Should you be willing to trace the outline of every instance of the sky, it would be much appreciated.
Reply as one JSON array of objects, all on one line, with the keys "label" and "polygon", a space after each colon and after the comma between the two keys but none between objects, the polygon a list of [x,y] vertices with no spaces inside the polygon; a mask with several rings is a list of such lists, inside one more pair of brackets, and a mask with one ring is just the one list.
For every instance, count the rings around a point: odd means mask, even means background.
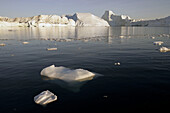
[{"label": "sky", "polygon": [[52,14],[60,15],[67,14],[73,14],[76,12],[86,13],[89,12],[95,15],[100,17],[104,14],[105,10],[112,10],[115,14],[122,15],[120,14],[128,15],[132,18],[137,19],[152,19],[165,17],[170,16],[170,0],[0,0],[0,16],[10,17],[14,18],[15,17],[28,17],[43,14],[51,15]]}]

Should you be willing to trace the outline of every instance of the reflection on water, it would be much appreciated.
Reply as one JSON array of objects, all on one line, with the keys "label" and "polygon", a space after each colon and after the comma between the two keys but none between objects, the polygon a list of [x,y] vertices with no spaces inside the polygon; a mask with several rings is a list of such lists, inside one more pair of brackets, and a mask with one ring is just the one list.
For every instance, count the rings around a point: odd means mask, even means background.
[{"label": "reflection on water", "polygon": [[108,42],[112,37],[125,36],[146,36],[164,34],[169,34],[170,30],[170,28],[162,27],[148,28],[150,27],[52,27],[34,28],[28,28],[16,27],[12,27],[10,28],[1,28],[0,31],[0,39],[14,39],[21,40],[40,39],[56,39],[71,38],[78,39],[85,38],[102,37],[106,37],[108,38]]}]

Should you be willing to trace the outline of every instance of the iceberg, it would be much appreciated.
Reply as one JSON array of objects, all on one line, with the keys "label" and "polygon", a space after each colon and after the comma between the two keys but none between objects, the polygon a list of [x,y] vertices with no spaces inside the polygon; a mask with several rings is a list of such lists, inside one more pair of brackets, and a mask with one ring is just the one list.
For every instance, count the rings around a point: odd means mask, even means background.
[{"label": "iceberg", "polygon": [[50,15],[41,15],[30,17],[11,18],[5,17],[0,17],[0,27],[9,27],[13,26],[26,27],[44,27],[61,26],[109,26],[109,24],[104,20],[92,14],[88,13],[76,13],[73,15],[69,15],[71,16],[65,15],[66,16]]},{"label": "iceberg", "polygon": [[109,26],[108,22],[103,19],[100,18],[90,13],[76,13],[72,16],[68,15],[70,16],[67,16],[67,17],[74,20],[76,22],[76,26]]},{"label": "iceberg", "polygon": [[129,17],[130,16],[122,15],[117,15],[111,11],[109,10],[110,11],[105,11],[105,12],[102,17],[102,19],[106,20],[109,24],[111,26],[129,26],[130,24],[130,23],[134,20]]},{"label": "iceberg", "polygon": [[53,93],[48,90],[42,92],[41,93],[34,97],[35,104],[36,103],[42,105],[46,105],[52,102],[57,100],[57,96],[53,94]]},{"label": "iceberg", "polygon": [[41,71],[41,75],[44,76],[51,78],[58,79],[68,82],[77,81],[82,81],[92,79],[95,75],[95,74],[86,70],[82,69],[76,69],[74,70],[60,66],[61,67],[55,67],[55,65],[51,65],[51,66],[45,68]]}]

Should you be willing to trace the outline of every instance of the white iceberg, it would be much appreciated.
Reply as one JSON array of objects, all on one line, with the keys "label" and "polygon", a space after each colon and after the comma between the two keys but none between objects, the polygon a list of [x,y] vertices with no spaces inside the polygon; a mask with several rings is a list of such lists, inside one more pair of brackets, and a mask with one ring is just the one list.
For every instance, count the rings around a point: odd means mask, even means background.
[{"label": "white iceberg", "polygon": [[76,69],[74,70],[60,66],[61,67],[56,67],[53,65],[50,66],[45,68],[41,71],[41,75],[51,78],[58,79],[68,82],[81,81],[89,80],[94,79],[92,78],[96,75],[95,74],[86,70],[82,69]]},{"label": "white iceberg", "polygon": [[72,16],[67,17],[71,19],[72,19],[76,22],[76,26],[109,26],[108,22],[103,19],[100,18],[90,13],[76,13]]},{"label": "white iceberg", "polygon": [[160,41],[156,41],[155,43],[154,41],[154,45],[161,45],[165,42]]},{"label": "white iceberg", "polygon": [[122,15],[117,15],[111,11],[109,10],[110,11],[105,11],[104,16],[103,14],[102,19],[106,20],[109,24],[111,26],[129,26],[130,24],[130,23],[134,20],[129,17],[130,16]]},{"label": "white iceberg", "polygon": [[42,92],[41,93],[34,97],[35,104],[36,103],[42,105],[47,105],[47,104],[57,100],[57,96],[53,94],[53,93],[48,90]]},{"label": "white iceberg", "polygon": [[170,49],[166,47],[162,47],[158,50],[160,50],[160,52],[166,52],[170,51]]}]

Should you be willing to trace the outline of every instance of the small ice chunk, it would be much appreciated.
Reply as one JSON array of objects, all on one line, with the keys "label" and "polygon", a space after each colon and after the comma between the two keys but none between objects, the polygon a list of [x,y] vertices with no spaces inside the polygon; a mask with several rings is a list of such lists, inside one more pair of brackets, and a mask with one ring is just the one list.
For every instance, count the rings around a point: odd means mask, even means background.
[{"label": "small ice chunk", "polygon": [[30,42],[21,42],[24,44],[28,44]]},{"label": "small ice chunk", "polygon": [[125,38],[125,36],[119,36],[119,38]]},{"label": "small ice chunk", "polygon": [[115,63],[115,65],[120,65],[120,62],[116,62],[118,63]]},{"label": "small ice chunk", "polygon": [[1,43],[0,42],[0,46],[5,46],[7,44]]},{"label": "small ice chunk", "polygon": [[154,45],[161,45],[165,42],[160,41],[156,41],[155,43],[154,41]]},{"label": "small ice chunk", "polygon": [[105,98],[108,98],[108,96],[106,95],[102,96]]},{"label": "small ice chunk", "polygon": [[76,81],[83,81],[91,79],[95,76],[95,74],[86,70],[82,69],[76,69],[74,70],[60,66],[61,67],[55,67],[55,65],[51,65],[51,66],[45,68],[41,71],[41,75],[46,76],[50,78],[59,79],[67,82]]},{"label": "small ice chunk", "polygon": [[155,37],[153,36],[150,38],[155,39]]},{"label": "small ice chunk", "polygon": [[48,51],[52,51],[57,50],[57,48],[47,48]]},{"label": "small ice chunk", "polygon": [[160,52],[166,52],[170,51],[170,49],[166,47],[162,47],[158,50],[160,50]]},{"label": "small ice chunk", "polygon": [[47,105],[47,104],[57,100],[57,96],[53,94],[53,93],[48,90],[42,92],[41,93],[34,97],[35,104],[36,103],[42,105]]}]

